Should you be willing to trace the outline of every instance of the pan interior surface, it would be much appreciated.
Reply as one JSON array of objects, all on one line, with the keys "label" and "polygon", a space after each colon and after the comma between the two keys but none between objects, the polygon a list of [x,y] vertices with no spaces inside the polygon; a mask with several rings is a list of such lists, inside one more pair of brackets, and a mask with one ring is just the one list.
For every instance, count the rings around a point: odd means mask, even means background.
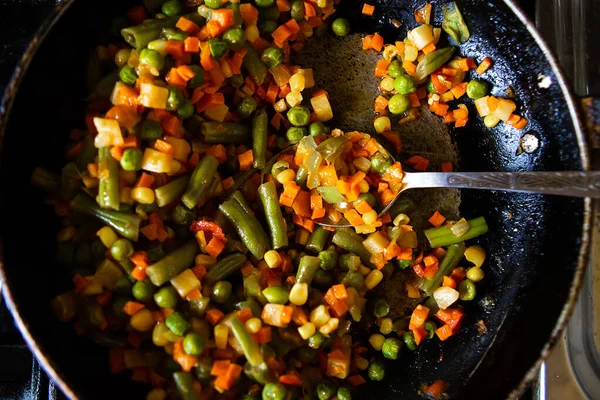
[{"label": "pan interior surface", "polygon": [[[54,320],[48,304],[53,297],[72,286],[70,272],[55,262],[55,236],[60,227],[42,193],[29,186],[31,171],[37,165],[60,172],[69,130],[84,127],[87,57],[96,44],[109,44],[112,19],[140,1],[109,1],[101,3],[74,1],[41,44],[21,82],[3,131],[0,165],[4,194],[0,198],[3,269],[10,300],[36,345],[49,361],[45,367],[53,370],[76,397],[91,399],[139,397],[145,391],[124,376],[108,375],[108,353],[85,338],[77,336],[70,325]],[[505,398],[538,359],[546,342],[550,339],[578,273],[585,229],[586,206],[583,200],[541,195],[475,191],[462,191],[460,198],[460,214],[468,218],[484,215],[491,230],[478,242],[487,249],[486,278],[478,287],[478,298],[467,306],[461,334],[444,343],[435,341],[389,365],[385,383],[364,385],[364,398],[418,398],[419,387],[439,379],[447,380],[451,397],[474,398],[484,393],[491,398]],[[574,170],[587,169],[586,151],[578,146],[578,128],[552,67],[530,33],[504,2],[467,0],[458,3],[473,35],[460,49],[461,55],[481,60],[486,55],[495,61],[488,80],[495,85],[492,94],[505,97],[508,86],[515,91],[518,108],[530,122],[525,132],[536,136],[541,144],[535,152],[518,154],[521,132],[501,124],[491,130],[485,127],[470,101],[466,103],[472,116],[467,127],[451,131],[425,112],[421,121],[400,128],[406,155],[428,153],[434,166],[450,160],[463,171],[503,171]],[[412,12],[421,2],[392,0],[374,2],[376,10],[372,18],[360,14],[362,2],[343,0],[337,15],[349,18],[355,35],[345,39],[315,39],[314,52],[303,57],[307,67],[314,66],[317,83],[332,93],[334,112],[342,129],[371,131],[370,118],[377,83],[369,80],[377,58],[372,54],[363,55],[358,40],[360,33],[380,32],[388,42],[402,39],[415,24]],[[423,216],[439,207],[442,213],[456,213],[460,196],[454,190],[425,191],[411,193]],[[324,59],[315,52],[326,48],[331,71],[349,50],[360,54],[350,67],[346,82],[327,70]],[[436,26],[441,25],[441,3],[433,2]],[[479,336],[476,324],[482,319],[489,331]],[[539,76],[551,79],[548,88],[538,86]],[[404,24],[399,30],[389,22],[393,17]]]}]

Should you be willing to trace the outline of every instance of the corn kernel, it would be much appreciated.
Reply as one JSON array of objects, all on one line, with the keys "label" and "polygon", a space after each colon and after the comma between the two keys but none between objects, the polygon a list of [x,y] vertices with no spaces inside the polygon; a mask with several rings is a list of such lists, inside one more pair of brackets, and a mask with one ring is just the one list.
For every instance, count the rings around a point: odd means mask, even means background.
[{"label": "corn kernel", "polygon": [[155,194],[153,190],[149,188],[141,187],[137,187],[131,190],[131,198],[141,204],[152,204],[155,199]]},{"label": "corn kernel", "polygon": [[374,127],[377,133],[383,133],[391,130],[391,122],[389,118],[384,116],[383,116],[376,118],[374,121]]},{"label": "corn kernel", "polygon": [[255,25],[249,25],[246,29],[245,34],[246,32],[246,39],[251,43],[255,42],[260,36],[259,28]]},{"label": "corn kernel", "polygon": [[330,318],[330,320],[324,325],[319,329],[319,332],[324,335],[327,336],[338,328],[339,324],[339,319],[337,318]]},{"label": "corn kernel", "polygon": [[163,389],[159,388],[155,388],[148,393],[146,397],[146,400],[165,400],[167,397],[167,392]]},{"label": "corn kernel", "polygon": [[477,245],[473,245],[468,247],[465,252],[464,255],[467,260],[473,263],[477,267],[481,267],[486,257],[486,252],[481,246]]},{"label": "corn kernel", "polygon": [[295,171],[292,169],[288,169],[278,173],[276,179],[279,183],[284,184],[292,181],[295,179],[296,175]]},{"label": "corn kernel", "polygon": [[285,112],[287,109],[287,104],[285,100],[286,99],[280,99],[279,101],[274,104],[274,106],[273,106],[275,111],[281,113]]},{"label": "corn kernel", "polygon": [[214,332],[215,344],[218,349],[224,349],[227,347],[228,341],[229,329],[226,325],[222,324],[215,325]]},{"label": "corn kernel", "polygon": [[109,226],[104,226],[104,227],[97,231],[96,235],[98,236],[106,248],[110,248],[114,242],[118,239],[117,235],[112,228],[108,227]]},{"label": "corn kernel", "polygon": [[292,91],[296,91],[300,92],[305,89],[305,76],[302,74],[297,72],[290,77],[289,82],[290,88]]},{"label": "corn kernel", "polygon": [[358,370],[365,370],[367,369],[369,365],[369,361],[366,359],[360,356],[356,356],[358,357],[355,357],[355,364]]},{"label": "corn kernel", "polygon": [[380,86],[384,91],[386,91],[390,92],[394,90],[394,79],[390,77],[386,77],[381,81]]},{"label": "corn kernel", "polygon": [[370,187],[366,180],[361,180],[358,185],[360,190],[360,193],[365,193],[369,192]]},{"label": "corn kernel", "polygon": [[196,256],[195,260],[195,264],[198,265],[210,266],[216,263],[216,258],[210,256],[205,254],[200,254]]},{"label": "corn kernel", "polygon": [[372,270],[366,277],[364,283],[368,290],[370,290],[377,286],[381,281],[383,279],[383,275],[381,271],[377,270]]},{"label": "corn kernel", "polygon": [[85,171],[82,175],[82,181],[83,183],[86,188],[95,188],[99,186],[99,179],[94,177],[90,176],[88,171]]},{"label": "corn kernel", "polygon": [[371,210],[362,215],[364,216],[361,217],[363,218],[363,222],[368,225],[375,223],[377,219],[377,213],[375,210]]},{"label": "corn kernel", "polygon": [[310,234],[307,230],[301,228],[296,231],[296,237],[295,239],[297,244],[304,246],[307,244]]},{"label": "corn kernel", "polygon": [[152,340],[153,342],[156,346],[163,347],[170,343],[169,342],[165,336],[165,332],[166,333],[171,330],[166,326],[164,322],[158,322],[154,327],[152,335]]},{"label": "corn kernel", "polygon": [[303,99],[302,95],[300,92],[296,91],[292,91],[286,95],[286,100],[287,104],[291,107],[293,107],[301,103]]},{"label": "corn kernel", "polygon": [[268,250],[264,255],[264,260],[267,264],[269,268],[276,268],[281,264],[282,260],[281,256],[279,254],[276,250]]},{"label": "corn kernel", "polygon": [[254,317],[249,319],[248,319],[245,324],[246,328],[251,334],[255,334],[256,333],[260,330],[262,326],[262,321],[258,318]]},{"label": "corn kernel", "polygon": [[310,321],[314,324],[316,328],[319,328],[326,324],[331,318],[327,306],[321,305],[311,311],[310,316]]},{"label": "corn kernel", "polygon": [[361,265],[359,268],[359,272],[364,276],[366,276],[370,274],[372,270],[368,267]]},{"label": "corn kernel", "polygon": [[385,318],[381,320],[380,327],[380,332],[385,335],[389,334],[392,332],[393,326],[393,322],[391,318]]},{"label": "corn kernel", "polygon": [[376,351],[380,351],[382,349],[385,338],[383,335],[379,334],[374,334],[370,336],[369,341],[371,345]]},{"label": "corn kernel", "polygon": [[300,327],[298,327],[298,331],[300,335],[304,340],[307,340],[316,333],[316,328],[314,324],[310,322],[308,322],[306,323]]},{"label": "corn kernel", "polygon": [[130,324],[132,328],[140,332],[148,332],[154,327],[155,323],[153,316],[151,311],[146,308],[144,308],[133,315],[130,320]]},{"label": "corn kernel", "polygon": [[289,300],[292,304],[300,306],[306,304],[308,297],[308,283],[300,283],[298,282],[293,285],[289,295]]},{"label": "corn kernel", "polygon": [[484,117],[484,123],[486,127],[491,128],[495,127],[499,122],[500,120],[499,118],[492,114],[489,114]]},{"label": "corn kernel", "polygon": [[68,227],[60,231],[57,235],[57,240],[58,242],[62,242],[70,240],[75,235],[76,231],[75,227],[73,226],[68,226]]},{"label": "corn kernel", "polygon": [[414,46],[410,45],[406,45],[405,48],[404,55],[404,59],[411,62],[416,60],[418,56],[418,49]]},{"label": "corn kernel", "polygon": [[482,280],[484,278],[484,274],[483,270],[479,267],[473,267],[468,270],[466,274],[467,278],[474,282],[478,282]]}]

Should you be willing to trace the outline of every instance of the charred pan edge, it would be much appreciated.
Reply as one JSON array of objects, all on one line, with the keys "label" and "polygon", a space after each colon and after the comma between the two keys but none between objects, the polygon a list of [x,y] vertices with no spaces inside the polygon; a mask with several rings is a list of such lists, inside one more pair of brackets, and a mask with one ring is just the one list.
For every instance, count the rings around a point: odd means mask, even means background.
[{"label": "charred pan edge", "polygon": [[[32,59],[36,53],[40,45],[44,40],[51,29],[55,25],[66,10],[70,7],[74,0],[62,0],[45,20],[42,24],[29,45],[18,64],[8,85],[0,103],[0,153],[2,149],[6,126],[6,123],[14,102],[14,97],[25,73],[29,67]],[[58,366],[50,359],[46,355],[44,350],[40,348],[31,334],[27,325],[20,314],[19,306],[15,302],[12,295],[10,286],[6,278],[3,261],[4,255],[2,244],[0,240],[0,281],[4,282],[3,294],[8,308],[13,316],[16,324],[31,351],[34,353],[44,370],[59,387],[66,396],[74,400],[79,398],[67,384],[64,380]]]},{"label": "charred pan edge", "polygon": [[[529,370],[518,386],[512,390],[508,397],[510,399],[517,399],[525,389],[537,376],[539,368],[549,355],[553,347],[560,338],[567,325],[576,303],[583,279],[588,260],[592,219],[592,202],[590,198],[584,198],[584,215],[580,249],[577,267],[567,300],[547,343],[543,347],[538,360]],[[566,83],[564,76],[554,56],[534,25],[514,2],[514,0],[504,0],[505,4],[509,7],[525,26],[540,48],[550,64],[565,98],[573,123],[582,161],[583,170],[590,171],[590,162],[587,142],[582,127],[581,120],[572,94]]]}]

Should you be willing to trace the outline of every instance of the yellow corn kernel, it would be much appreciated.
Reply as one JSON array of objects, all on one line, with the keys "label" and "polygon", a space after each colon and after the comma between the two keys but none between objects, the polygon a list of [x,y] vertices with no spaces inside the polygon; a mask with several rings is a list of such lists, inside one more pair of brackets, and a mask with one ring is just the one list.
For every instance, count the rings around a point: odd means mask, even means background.
[{"label": "yellow corn kernel", "polygon": [[69,226],[57,233],[57,240],[58,242],[62,242],[70,240],[75,235],[76,231],[75,227],[71,226]]},{"label": "yellow corn kernel", "polygon": [[369,192],[370,186],[369,188],[369,184],[365,181],[367,180],[361,180],[358,185],[359,187],[360,193],[365,193]]},{"label": "yellow corn kernel", "polygon": [[147,393],[146,400],[165,400],[167,397],[167,393],[164,389],[158,388],[156,388]]},{"label": "yellow corn kernel", "polygon": [[471,262],[477,267],[481,267],[486,257],[486,252],[480,245],[474,245],[467,248],[464,255],[466,259]]},{"label": "yellow corn kernel", "polygon": [[316,328],[319,328],[327,323],[331,317],[330,316],[328,309],[325,305],[320,305],[311,311],[310,316],[310,321],[314,324]]},{"label": "yellow corn kernel", "polygon": [[369,361],[366,359],[360,356],[356,356],[358,357],[355,357],[355,364],[358,370],[365,370],[367,369],[369,365]]},{"label": "yellow corn kernel", "polygon": [[297,244],[304,246],[307,244],[310,234],[307,230],[301,228],[296,231],[296,237],[295,239]]},{"label": "yellow corn kernel", "polygon": [[221,69],[223,73],[226,78],[229,78],[233,76],[233,72],[229,63],[229,62],[225,61],[225,60],[220,63]]},{"label": "yellow corn kernel", "polygon": [[280,183],[283,184],[294,180],[296,175],[295,171],[292,169],[287,169],[277,174],[276,180]]},{"label": "yellow corn kernel", "polygon": [[198,265],[208,266],[212,265],[216,263],[216,258],[210,256],[205,254],[200,254],[196,256],[195,260],[195,264]]},{"label": "yellow corn kernel", "polygon": [[316,328],[314,324],[310,322],[308,322],[306,323],[300,327],[298,327],[298,331],[300,335],[304,340],[307,340],[316,333]]},{"label": "yellow corn kernel", "polygon": [[287,104],[285,100],[286,99],[280,99],[279,101],[274,104],[274,106],[273,106],[275,111],[281,113],[285,112],[287,109]]},{"label": "yellow corn kernel", "polygon": [[298,306],[302,306],[307,302],[308,296],[308,283],[302,283],[296,282],[293,286],[290,292],[289,297],[289,301],[293,304]]},{"label": "yellow corn kernel", "polygon": [[85,187],[88,188],[94,188],[98,187],[99,183],[99,179],[90,176],[88,171],[85,171],[82,175],[82,181]]},{"label": "yellow corn kernel", "polygon": [[372,270],[366,277],[364,283],[368,290],[370,290],[377,286],[381,281],[383,279],[383,275],[381,271],[377,270]]},{"label": "yellow corn kernel", "polygon": [[381,320],[380,327],[380,332],[385,335],[386,335],[392,332],[393,326],[393,322],[391,318],[385,318]]},{"label": "yellow corn kernel", "polygon": [[391,122],[389,118],[384,116],[380,117],[379,117],[374,120],[374,127],[377,133],[383,133],[391,130]]},{"label": "yellow corn kernel", "polygon": [[271,268],[276,268],[281,264],[282,260],[282,259],[280,255],[276,250],[268,250],[264,255],[264,260],[270,269]]},{"label": "yellow corn kernel", "polygon": [[390,77],[386,77],[381,81],[380,86],[384,91],[390,92],[394,90],[394,83],[395,83],[394,79]]},{"label": "yellow corn kernel", "polygon": [[247,320],[245,324],[246,328],[251,334],[255,334],[256,333],[261,329],[262,325],[262,323],[260,319],[255,317]]},{"label": "yellow corn kernel", "polygon": [[411,45],[405,45],[404,55],[404,59],[405,61],[409,61],[411,62],[416,60],[418,56],[418,50],[415,46]]},{"label": "yellow corn kernel", "polygon": [[286,95],[286,100],[287,104],[291,107],[293,107],[301,103],[303,99],[302,95],[300,92],[296,91],[292,91]]},{"label": "yellow corn kernel", "polygon": [[206,238],[204,232],[205,231],[198,231],[195,235],[197,241],[201,251],[204,252],[205,252],[207,244]]},{"label": "yellow corn kernel", "polygon": [[246,32],[246,39],[251,43],[255,42],[260,36],[259,28],[255,25],[249,25],[246,29],[245,34]]},{"label": "yellow corn kernel", "polygon": [[377,218],[377,213],[375,210],[371,210],[367,212],[362,216],[364,224],[370,225],[376,222]]},{"label": "yellow corn kernel", "polygon": [[148,332],[154,327],[155,323],[152,313],[148,308],[144,308],[133,315],[130,319],[130,324],[132,328],[140,332]]},{"label": "yellow corn kernel", "polygon": [[499,118],[492,114],[489,114],[484,117],[484,123],[486,127],[491,128],[495,127],[499,122],[500,120]]},{"label": "yellow corn kernel", "polygon": [[109,226],[104,226],[104,227],[99,230],[98,230],[96,234],[104,245],[105,247],[110,248],[114,242],[118,239],[117,235],[112,228],[108,227]]},{"label": "yellow corn kernel", "polygon": [[409,283],[406,283],[407,295],[410,298],[420,298],[420,292],[418,288],[413,285]]},{"label": "yellow corn kernel", "polygon": [[380,351],[382,348],[385,338],[383,335],[379,334],[374,334],[370,336],[369,341],[371,345],[376,351]]},{"label": "yellow corn kernel", "polygon": [[372,270],[369,268],[365,266],[361,265],[359,269],[359,272],[364,276],[366,276],[370,274]]},{"label": "yellow corn kernel", "polygon": [[226,325],[222,324],[219,324],[215,326],[214,331],[215,344],[218,349],[224,349],[227,347],[228,341],[229,329]]},{"label": "yellow corn kernel", "polygon": [[167,226],[166,228],[165,226],[166,233],[167,231],[167,236],[169,239],[173,239],[175,237],[175,233],[173,229]]},{"label": "yellow corn kernel", "polygon": [[473,267],[468,270],[466,274],[467,278],[474,282],[478,282],[482,280],[484,278],[484,274],[483,270],[479,267]]},{"label": "yellow corn kernel", "polygon": [[170,343],[169,342],[165,336],[165,335],[169,329],[165,324],[164,322],[158,322],[154,327],[152,335],[152,340],[153,342],[156,346],[163,347]]},{"label": "yellow corn kernel", "polygon": [[294,91],[300,92],[305,89],[305,76],[302,74],[297,72],[290,77],[289,82],[290,88],[293,92]]},{"label": "yellow corn kernel", "polygon": [[141,204],[152,204],[155,199],[155,194],[153,190],[149,188],[141,187],[137,187],[131,190],[131,198]]},{"label": "yellow corn kernel", "polygon": [[324,335],[327,336],[338,328],[339,324],[339,319],[337,318],[330,318],[328,322],[319,328],[319,332]]}]

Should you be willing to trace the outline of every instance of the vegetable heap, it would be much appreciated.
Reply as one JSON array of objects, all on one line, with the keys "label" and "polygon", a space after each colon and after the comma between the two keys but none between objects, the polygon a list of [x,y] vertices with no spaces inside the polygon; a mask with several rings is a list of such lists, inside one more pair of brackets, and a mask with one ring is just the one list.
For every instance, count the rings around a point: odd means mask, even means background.
[{"label": "vegetable heap", "polygon": [[[109,348],[112,373],[128,372],[133,380],[153,385],[146,399],[227,397],[277,399],[300,397],[350,399],[356,385],[385,379],[385,369],[380,357],[397,360],[403,346],[415,351],[424,340],[447,339],[458,332],[465,313],[457,302],[472,300],[483,274],[484,249],[463,242],[488,232],[484,217],[450,222],[436,210],[421,244],[410,222],[411,203],[404,198],[379,218],[372,208],[377,200],[386,204],[400,187],[402,170],[370,136],[356,132],[330,131],[323,123],[333,117],[327,93],[318,89],[307,101],[303,92],[313,86],[312,71],[288,64],[290,48],[297,49],[334,10],[332,1],[255,0],[254,4],[207,0],[195,10],[173,0],[150,2],[127,13],[133,26],[122,29],[123,39],[133,47],[112,45],[100,48],[97,55],[105,68],[119,68],[101,80],[90,101],[85,130],[71,131],[70,161],[58,176],[41,168],[34,169],[33,183],[46,190],[65,227],[57,234],[59,262],[72,268],[74,288],[57,296],[50,304],[60,320],[73,321],[76,331]],[[404,278],[395,290],[405,293],[415,308],[410,316],[394,308],[377,288],[400,273]],[[331,230],[311,222],[314,217],[340,218],[343,214],[356,228]],[[271,166],[268,159],[291,142],[300,143],[294,155],[283,153]],[[333,25],[334,35],[348,34],[348,21],[337,19]]]}]

